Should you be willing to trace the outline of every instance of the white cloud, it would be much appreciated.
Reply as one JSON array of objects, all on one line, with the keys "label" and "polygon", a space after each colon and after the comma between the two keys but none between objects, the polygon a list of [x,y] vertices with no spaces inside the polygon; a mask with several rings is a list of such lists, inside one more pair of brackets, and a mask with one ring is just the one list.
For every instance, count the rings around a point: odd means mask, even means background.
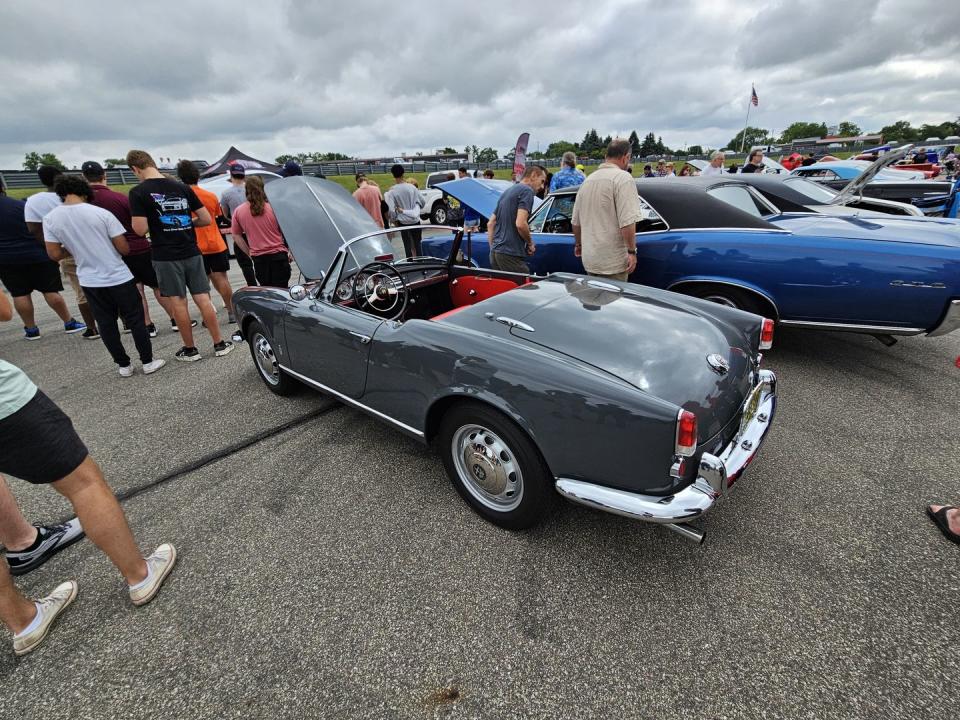
[{"label": "white cloud", "polygon": [[723,145],[741,128],[752,82],[756,83],[761,106],[751,109],[751,124],[777,130],[796,120],[836,123],[848,119],[870,130],[903,118],[916,124],[954,119],[960,106],[960,90],[955,81],[960,7],[932,0],[879,0],[769,2],[596,0],[590,3],[489,1],[482,3],[417,2],[403,6],[388,0],[346,3],[291,0],[254,5],[232,0],[170,0],[158,5],[102,0],[93,6],[51,0],[7,5],[0,31],[0,55],[4,76],[0,94],[0,167],[19,167],[26,151],[53,151],[69,164],[121,155],[130,147],[142,147],[162,156],[216,159],[231,143],[268,160],[283,152],[335,151],[364,157],[471,144],[507,150],[521,131],[530,131],[532,147],[560,139],[579,140],[591,126],[605,134],[654,131],[669,145]]}]

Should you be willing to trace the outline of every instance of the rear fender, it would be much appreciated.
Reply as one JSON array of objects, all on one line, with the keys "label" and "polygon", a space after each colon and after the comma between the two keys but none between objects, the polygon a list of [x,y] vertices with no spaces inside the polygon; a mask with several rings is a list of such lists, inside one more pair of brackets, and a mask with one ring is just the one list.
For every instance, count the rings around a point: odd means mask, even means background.
[{"label": "rear fender", "polygon": [[772,311],[771,319],[778,320],[780,315],[776,302],[767,291],[749,282],[727,278],[720,276],[687,276],[673,282],[667,289],[676,292],[683,293],[692,286],[716,284],[737,288],[755,297]]}]

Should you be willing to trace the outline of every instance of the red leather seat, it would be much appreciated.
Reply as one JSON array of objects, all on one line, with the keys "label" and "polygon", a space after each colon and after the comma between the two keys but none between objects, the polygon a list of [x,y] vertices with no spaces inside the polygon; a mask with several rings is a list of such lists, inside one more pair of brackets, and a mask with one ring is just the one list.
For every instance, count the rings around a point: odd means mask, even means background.
[{"label": "red leather seat", "polygon": [[465,276],[454,279],[450,285],[451,300],[456,308],[467,305],[472,305],[499,294],[516,288],[518,284],[508,279],[479,276]]}]

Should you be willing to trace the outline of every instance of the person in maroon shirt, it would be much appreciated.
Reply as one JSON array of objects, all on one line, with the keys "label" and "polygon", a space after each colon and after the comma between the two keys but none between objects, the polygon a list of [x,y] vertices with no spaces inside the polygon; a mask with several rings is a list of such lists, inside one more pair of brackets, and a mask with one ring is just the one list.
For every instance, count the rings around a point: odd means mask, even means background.
[{"label": "person in maroon shirt", "polygon": [[158,302],[172,320],[173,316],[168,299],[160,294],[158,283],[152,262],[151,244],[148,239],[134,232],[132,226],[128,196],[108,189],[104,169],[97,161],[85,161],[81,167],[81,172],[88,181],[93,192],[90,203],[111,212],[119,221],[125,229],[125,234],[131,254],[121,257],[136,279],[143,304],[145,322],[151,338],[157,336],[157,329],[151,318],[144,289],[145,285],[151,287]]}]

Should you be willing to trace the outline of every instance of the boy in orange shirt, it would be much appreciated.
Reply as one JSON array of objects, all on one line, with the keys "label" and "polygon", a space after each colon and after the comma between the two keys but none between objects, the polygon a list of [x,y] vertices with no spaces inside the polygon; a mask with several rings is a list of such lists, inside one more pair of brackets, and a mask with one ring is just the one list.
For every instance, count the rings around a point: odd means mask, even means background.
[{"label": "boy in orange shirt", "polygon": [[[227,274],[229,270],[229,251],[216,222],[209,225],[195,228],[197,242],[209,280],[220,295],[227,310],[229,323],[235,322],[232,306],[232,289]],[[215,221],[223,215],[217,195],[198,186],[199,172],[189,160],[182,160],[178,163],[177,172],[180,180],[191,188]]]}]

